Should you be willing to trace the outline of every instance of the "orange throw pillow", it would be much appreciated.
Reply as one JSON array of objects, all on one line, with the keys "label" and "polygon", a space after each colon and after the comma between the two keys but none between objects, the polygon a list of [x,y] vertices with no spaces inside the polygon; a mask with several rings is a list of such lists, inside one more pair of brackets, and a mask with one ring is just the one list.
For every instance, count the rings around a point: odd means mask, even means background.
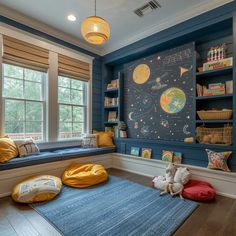
[{"label": "orange throw pillow", "polygon": [[98,146],[101,147],[112,147],[110,146],[114,147],[115,146],[112,139],[114,135],[112,132],[100,132],[96,133],[96,134],[98,138]]},{"label": "orange throw pillow", "polygon": [[0,163],[3,163],[8,161],[9,160],[18,156],[18,151],[16,146],[14,142],[14,141],[7,137],[0,137]]}]

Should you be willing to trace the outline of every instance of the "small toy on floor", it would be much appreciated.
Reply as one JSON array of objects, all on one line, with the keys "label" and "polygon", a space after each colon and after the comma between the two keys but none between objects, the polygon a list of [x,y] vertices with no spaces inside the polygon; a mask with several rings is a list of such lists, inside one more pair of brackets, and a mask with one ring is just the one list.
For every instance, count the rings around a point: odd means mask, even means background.
[{"label": "small toy on floor", "polygon": [[160,190],[161,190],[160,196],[161,195],[163,195],[170,192],[171,196],[179,195],[181,199],[183,199],[182,194],[183,189],[185,184],[189,181],[190,175],[190,173],[188,169],[184,167],[175,168],[177,167],[172,163],[171,163],[167,166],[166,170],[166,174],[164,178],[164,176],[158,176],[153,178],[153,183],[154,187]]}]

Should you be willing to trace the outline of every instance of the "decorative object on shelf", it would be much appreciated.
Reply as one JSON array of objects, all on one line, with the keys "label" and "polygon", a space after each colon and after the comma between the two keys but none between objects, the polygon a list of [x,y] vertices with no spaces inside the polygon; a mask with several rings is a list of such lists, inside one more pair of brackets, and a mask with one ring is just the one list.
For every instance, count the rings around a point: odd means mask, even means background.
[{"label": "decorative object on shelf", "polygon": [[182,153],[178,152],[174,152],[173,163],[176,164],[181,164],[182,160]]},{"label": "decorative object on shelf", "polygon": [[228,145],[228,146],[232,145],[232,137],[233,129],[232,125],[225,124],[224,127],[214,128],[208,128],[203,125],[196,128],[196,138],[199,143],[206,144],[219,144]]},{"label": "decorative object on shelf", "polygon": [[130,154],[134,156],[139,156],[140,150],[140,148],[138,147],[131,147],[131,153]]},{"label": "decorative object on shelf", "polygon": [[233,80],[229,80],[231,81],[226,81],[225,85],[226,89],[226,94],[233,94]]},{"label": "decorative object on shelf", "polygon": [[117,111],[109,111],[108,116],[108,122],[117,121]]},{"label": "decorative object on shelf", "polygon": [[231,57],[227,58],[215,61],[208,62],[203,64],[203,71],[208,71],[222,68],[232,66],[233,64],[233,59],[234,58]]},{"label": "decorative object on shelf", "polygon": [[224,170],[222,171],[230,172],[230,169],[228,168],[227,161],[230,156],[233,153],[230,151],[221,152],[217,152],[207,149],[206,150],[208,157],[208,168],[211,169]]},{"label": "decorative object on shelf", "polygon": [[116,89],[120,88],[119,87],[119,79],[114,79],[116,80],[111,80],[111,82],[107,84],[107,90]]},{"label": "decorative object on shelf", "polygon": [[198,72],[203,72],[203,66],[197,68],[198,70]]},{"label": "decorative object on shelf", "polygon": [[225,43],[219,46],[210,48],[210,49],[207,54],[207,61],[210,62],[220,60],[225,58],[226,56],[226,50],[227,48]]},{"label": "decorative object on shelf", "polygon": [[144,158],[150,159],[152,154],[152,149],[148,148],[142,148],[142,152],[141,156]]},{"label": "decorative object on shelf", "polygon": [[174,155],[173,151],[169,151],[163,150],[162,153],[162,161],[171,162],[173,162]]},{"label": "decorative object on shelf", "polygon": [[113,106],[117,106],[119,103],[119,98],[118,97],[114,98],[109,97],[105,97],[104,100],[104,106],[106,107]]},{"label": "decorative object on shelf", "polygon": [[120,137],[121,138],[127,138],[127,132],[126,129],[127,131],[127,126],[125,122],[124,121],[120,121],[118,126]]},{"label": "decorative object on shelf", "polygon": [[209,84],[207,88],[207,86],[203,86],[199,84],[197,84],[197,96],[207,96],[224,95],[225,93],[225,84],[223,83],[212,83],[214,84]]},{"label": "decorative object on shelf", "polygon": [[184,143],[185,142],[193,143],[194,141],[194,137],[188,137],[184,139]]},{"label": "decorative object on shelf", "polygon": [[233,113],[234,112],[230,109],[226,109],[218,110],[213,109],[215,110],[205,110],[197,111],[197,113],[200,119],[203,120],[227,120],[231,118]]},{"label": "decorative object on shelf", "polygon": [[107,21],[104,19],[96,15],[96,0],[95,1],[95,15],[93,16],[87,17],[87,18],[83,20],[81,27],[81,32],[83,36],[86,41],[92,44],[99,45],[103,44],[109,40],[110,36],[110,27]]}]

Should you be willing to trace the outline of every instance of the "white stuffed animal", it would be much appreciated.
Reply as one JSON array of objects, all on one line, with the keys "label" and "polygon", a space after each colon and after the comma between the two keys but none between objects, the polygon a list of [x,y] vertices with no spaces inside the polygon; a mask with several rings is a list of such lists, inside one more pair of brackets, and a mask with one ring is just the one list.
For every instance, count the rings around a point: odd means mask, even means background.
[{"label": "white stuffed animal", "polygon": [[182,194],[183,189],[184,185],[185,184],[189,181],[190,175],[190,173],[188,169],[184,167],[180,167],[176,169],[176,167],[174,164],[170,163],[167,167],[166,169],[166,173],[165,177],[163,176],[158,176],[153,178],[153,183],[154,187],[162,191],[160,194],[161,195],[166,194],[164,193],[169,193],[173,196],[180,194],[179,195],[182,200],[183,199]]}]

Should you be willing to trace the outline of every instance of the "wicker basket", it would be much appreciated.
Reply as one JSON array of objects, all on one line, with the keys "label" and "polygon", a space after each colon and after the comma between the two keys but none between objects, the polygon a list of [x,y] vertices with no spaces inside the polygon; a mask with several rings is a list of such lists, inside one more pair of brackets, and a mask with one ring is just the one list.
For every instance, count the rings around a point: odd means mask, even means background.
[{"label": "wicker basket", "polygon": [[208,128],[204,126],[200,126],[196,128],[196,138],[199,143],[206,144],[215,144],[232,145],[233,129],[232,125],[224,125],[224,127],[216,128]]},{"label": "wicker basket", "polygon": [[231,118],[233,113],[232,110],[224,110],[220,111],[214,110],[209,110],[207,111],[197,111],[197,113],[201,120],[227,120]]}]

